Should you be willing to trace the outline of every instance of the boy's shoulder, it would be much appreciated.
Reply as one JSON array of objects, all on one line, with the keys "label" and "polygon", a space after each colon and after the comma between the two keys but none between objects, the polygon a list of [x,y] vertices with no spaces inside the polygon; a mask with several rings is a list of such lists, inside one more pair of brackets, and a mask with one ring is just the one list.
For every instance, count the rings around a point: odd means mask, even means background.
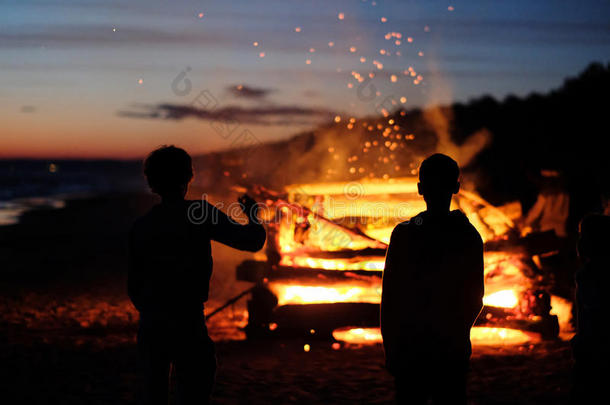
[{"label": "boy's shoulder", "polygon": [[[454,230],[464,235],[464,240],[473,240],[482,242],[480,235],[476,229],[469,220],[467,216],[460,210],[455,210],[450,212],[448,219],[444,226]],[[411,235],[417,235],[424,232],[430,231],[426,225],[429,221],[428,213],[423,211],[406,221],[399,223],[394,229],[392,233],[392,237],[405,237]],[[436,229],[438,222],[432,219],[432,229]]]},{"label": "boy's shoulder", "polygon": [[411,218],[396,225],[392,232],[392,238],[402,238],[414,233],[417,232],[424,221],[424,212],[422,212],[417,215]]},{"label": "boy's shoulder", "polygon": [[422,211],[409,219],[398,224],[395,229],[400,231],[409,230],[419,229],[417,228],[424,224],[425,220],[427,214],[426,211]]}]

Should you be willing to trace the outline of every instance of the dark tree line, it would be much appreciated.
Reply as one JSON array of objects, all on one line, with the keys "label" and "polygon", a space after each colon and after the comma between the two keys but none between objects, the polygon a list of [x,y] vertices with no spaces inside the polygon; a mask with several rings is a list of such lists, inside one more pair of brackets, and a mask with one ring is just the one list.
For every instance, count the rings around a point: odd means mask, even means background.
[{"label": "dark tree line", "polygon": [[609,147],[610,123],[608,96],[610,89],[610,66],[594,62],[576,77],[567,79],[561,87],[547,94],[532,94],[523,98],[510,96],[500,102],[487,95],[464,104],[454,104],[453,109],[453,122],[452,135],[459,144],[466,136],[481,128],[487,128],[493,135],[493,141],[473,161],[469,168],[480,174],[478,188],[494,204],[519,198],[526,210],[532,205],[543,181],[541,170],[552,170],[559,173],[562,186],[569,192],[571,199],[570,227],[573,232],[581,216],[591,211],[600,211],[610,193],[610,151]]}]

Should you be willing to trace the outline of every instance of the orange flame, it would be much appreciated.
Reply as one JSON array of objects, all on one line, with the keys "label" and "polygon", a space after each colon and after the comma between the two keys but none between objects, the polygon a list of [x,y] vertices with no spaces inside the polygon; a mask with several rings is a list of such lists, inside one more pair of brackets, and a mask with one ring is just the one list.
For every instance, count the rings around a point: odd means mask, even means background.
[{"label": "orange flame", "polygon": [[343,285],[328,287],[330,286],[294,285],[274,283],[270,283],[268,287],[278,296],[278,305],[297,304],[329,303],[340,302],[353,302],[376,303],[380,303],[380,287],[366,286]]}]

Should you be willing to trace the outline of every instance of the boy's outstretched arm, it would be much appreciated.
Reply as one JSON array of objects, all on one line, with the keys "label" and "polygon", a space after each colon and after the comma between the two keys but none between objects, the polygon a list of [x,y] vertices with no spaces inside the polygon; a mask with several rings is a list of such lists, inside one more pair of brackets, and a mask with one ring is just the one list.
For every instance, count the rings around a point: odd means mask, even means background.
[{"label": "boy's outstretched arm", "polygon": [[219,209],[211,205],[213,212],[212,216],[211,239],[240,250],[255,252],[262,248],[266,240],[266,232],[259,220],[257,216],[258,210],[257,203],[247,195],[243,195],[239,200],[243,211],[248,217],[248,223],[244,225],[238,223],[229,217]]}]

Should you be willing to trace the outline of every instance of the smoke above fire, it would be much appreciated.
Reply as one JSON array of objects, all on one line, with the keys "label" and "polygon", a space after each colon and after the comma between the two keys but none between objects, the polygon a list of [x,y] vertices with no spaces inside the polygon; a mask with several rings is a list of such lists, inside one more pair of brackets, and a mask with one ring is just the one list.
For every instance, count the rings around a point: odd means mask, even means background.
[{"label": "smoke above fire", "polygon": [[476,155],[489,145],[492,139],[492,134],[486,129],[481,129],[468,136],[460,145],[454,142],[451,135],[452,123],[454,119],[453,107],[442,106],[443,100],[453,100],[453,86],[440,72],[435,56],[429,54],[428,64],[429,74],[428,73],[430,90],[426,107],[423,114],[424,118],[433,129],[437,138],[436,153],[442,153],[450,156],[457,161],[460,167],[468,166]]},{"label": "smoke above fire", "polygon": [[416,176],[421,162],[426,156],[438,152],[451,156],[463,167],[468,166],[473,160],[492,140],[491,133],[485,129],[478,130],[458,144],[452,136],[452,107],[432,106],[422,110],[398,110],[386,116],[359,117],[347,115],[336,115],[332,123],[321,125],[314,130],[302,133],[281,141],[255,144],[244,148],[237,148],[205,155],[195,159],[195,166],[198,173],[196,180],[203,187],[211,185],[206,179],[212,181],[217,187],[219,178],[229,187],[237,183],[245,186],[258,185],[278,189],[290,184],[325,181],[359,181],[365,179],[386,179]]},{"label": "smoke above fire", "polygon": [[445,154],[450,156],[457,161],[460,167],[468,166],[472,161],[485,147],[489,145],[492,139],[492,134],[486,129],[480,129],[472,134],[461,144],[457,144],[451,139],[450,127],[453,115],[451,108],[444,108],[440,106],[435,106],[426,109],[424,112],[424,117],[435,130],[437,137],[437,144],[435,152]]}]

